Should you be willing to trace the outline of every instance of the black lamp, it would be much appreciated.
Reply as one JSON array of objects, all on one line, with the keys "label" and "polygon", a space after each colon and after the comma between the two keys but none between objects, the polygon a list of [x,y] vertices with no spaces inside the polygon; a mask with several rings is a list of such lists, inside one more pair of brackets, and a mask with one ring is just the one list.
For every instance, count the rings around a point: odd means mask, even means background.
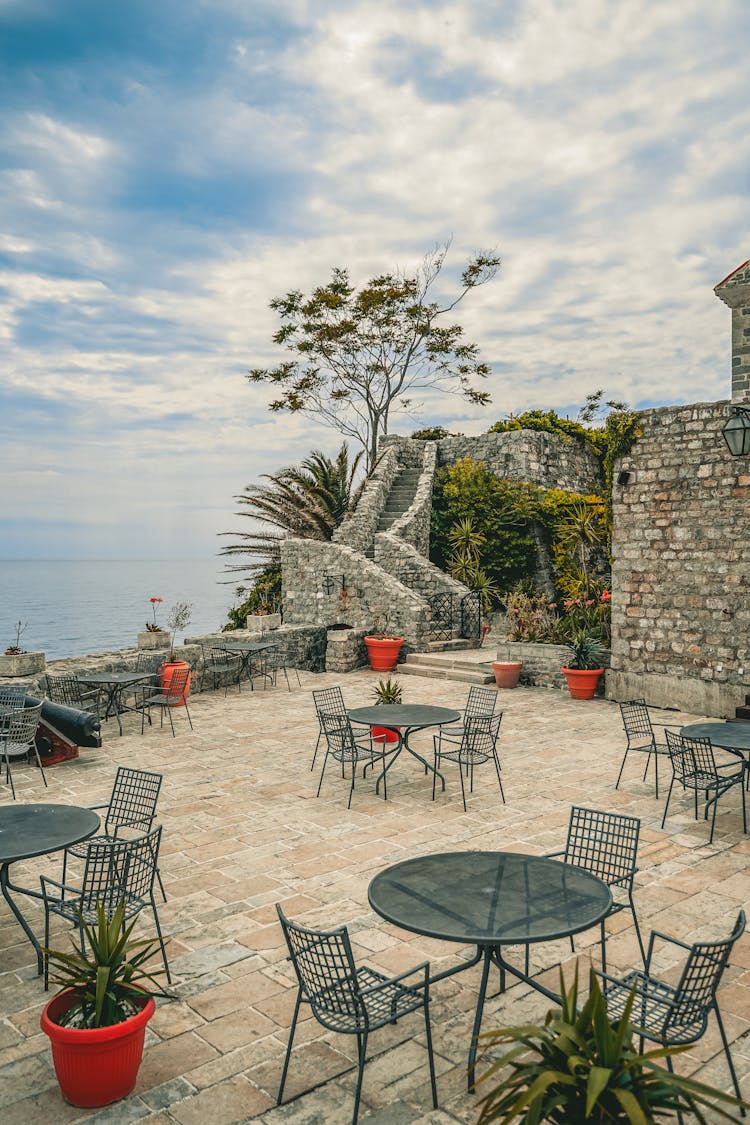
[{"label": "black lamp", "polygon": [[730,416],[722,430],[722,434],[731,454],[736,457],[750,455],[750,406],[732,405]]}]

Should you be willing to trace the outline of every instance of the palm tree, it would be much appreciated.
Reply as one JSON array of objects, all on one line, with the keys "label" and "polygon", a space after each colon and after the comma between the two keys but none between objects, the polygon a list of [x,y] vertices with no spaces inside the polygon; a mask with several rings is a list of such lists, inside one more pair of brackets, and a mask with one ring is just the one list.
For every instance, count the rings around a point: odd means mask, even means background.
[{"label": "palm tree", "polygon": [[243,507],[238,513],[269,527],[253,532],[227,532],[221,534],[234,536],[238,541],[221,549],[221,554],[229,556],[248,556],[250,561],[225,568],[230,572],[249,571],[255,572],[269,566],[280,567],[280,544],[287,537],[329,540],[347,513],[355,507],[365,481],[355,484],[355,477],[364,452],[358,452],[350,463],[347,446],[344,442],[334,461],[318,450],[314,451],[297,466],[290,466],[262,477],[270,484],[249,484],[236,498]]}]

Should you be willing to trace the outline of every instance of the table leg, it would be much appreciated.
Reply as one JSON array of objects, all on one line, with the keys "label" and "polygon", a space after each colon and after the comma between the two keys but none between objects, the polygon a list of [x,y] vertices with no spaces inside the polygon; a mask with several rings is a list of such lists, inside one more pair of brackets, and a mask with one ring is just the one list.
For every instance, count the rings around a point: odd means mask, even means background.
[{"label": "table leg", "polygon": [[12,888],[16,892],[28,894],[34,897],[41,898],[42,896],[32,891],[12,885],[9,880],[9,866],[6,862],[0,865],[0,891],[8,904],[12,912],[21,926],[35,950],[37,958],[38,975],[42,975],[43,969],[43,960],[41,947],[23,915],[15,903],[9,892]]},{"label": "table leg", "polygon": [[390,757],[376,783],[376,793],[379,793],[380,782],[384,780],[386,774],[404,749],[423,765],[426,773],[431,772],[440,778],[443,792],[445,788],[445,779],[441,772],[432,765],[410,746],[409,737],[413,730],[421,730],[423,727],[398,729],[394,727],[389,729],[396,730],[399,740],[396,749],[390,753]]}]

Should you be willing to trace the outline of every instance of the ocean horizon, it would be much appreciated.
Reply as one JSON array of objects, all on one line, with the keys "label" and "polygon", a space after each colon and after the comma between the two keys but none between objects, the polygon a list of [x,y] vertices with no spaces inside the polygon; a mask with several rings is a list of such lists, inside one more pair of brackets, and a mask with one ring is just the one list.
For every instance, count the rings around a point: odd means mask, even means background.
[{"label": "ocean horizon", "polygon": [[16,624],[19,620],[27,626],[21,637],[21,647],[28,651],[44,651],[49,660],[136,646],[138,634],[152,618],[151,596],[164,599],[157,607],[157,622],[164,627],[170,607],[180,600],[192,603],[192,620],[184,634],[177,634],[178,645],[184,636],[217,631],[226,623],[228,610],[234,603],[239,576],[227,576],[222,559],[188,560],[0,560],[0,653],[15,642]]}]

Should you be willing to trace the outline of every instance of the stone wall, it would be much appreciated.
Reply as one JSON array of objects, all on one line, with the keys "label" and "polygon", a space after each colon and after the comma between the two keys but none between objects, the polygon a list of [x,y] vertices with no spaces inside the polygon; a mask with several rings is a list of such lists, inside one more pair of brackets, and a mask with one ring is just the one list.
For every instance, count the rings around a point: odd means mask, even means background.
[{"label": "stone wall", "polygon": [[526,482],[545,488],[556,488],[587,494],[601,490],[603,483],[602,471],[596,456],[575,440],[561,435],[529,430],[518,430],[499,433],[442,439],[438,444],[438,465],[449,465],[469,456],[484,463],[493,473],[504,479]]},{"label": "stone wall", "polygon": [[620,700],[643,697],[655,706],[674,707],[700,714],[732,716],[750,690],[750,465],[747,458],[732,458],[719,432],[727,419],[728,403],[720,402],[651,410],[643,414],[644,434],[619,466],[631,474],[627,482],[613,487],[612,669],[607,680],[607,696]]},{"label": "stone wall", "polygon": [[390,531],[378,533],[375,539],[375,560],[384,570],[425,599],[441,593],[451,594],[457,603],[470,592],[466,586],[452,578],[424,557],[412,546],[399,539]]},{"label": "stone wall", "polygon": [[715,294],[732,309],[732,402],[750,403],[750,260],[742,265],[715,287]]}]

